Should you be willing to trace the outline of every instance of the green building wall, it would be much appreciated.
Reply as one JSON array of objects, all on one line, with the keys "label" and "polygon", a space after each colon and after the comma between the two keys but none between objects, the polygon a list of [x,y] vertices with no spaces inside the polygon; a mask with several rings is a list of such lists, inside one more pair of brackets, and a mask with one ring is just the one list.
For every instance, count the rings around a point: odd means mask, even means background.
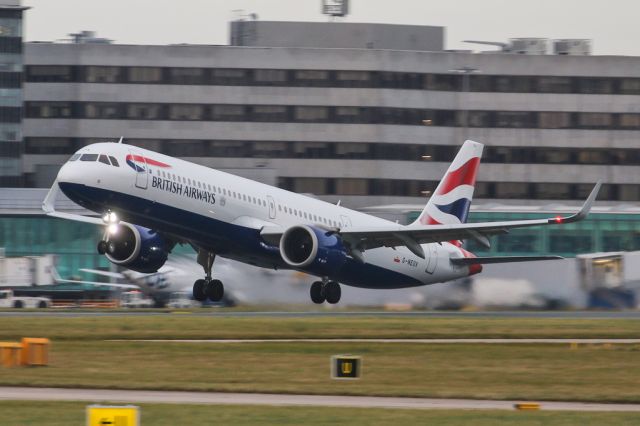
[{"label": "green building wall", "polygon": [[[471,240],[467,240],[467,249],[478,255],[537,255],[552,254],[568,257],[574,257],[578,254],[600,252],[640,250],[640,215],[634,214],[591,213],[587,219],[576,223],[538,227],[517,230],[513,230],[508,234],[497,236],[491,238],[491,246],[488,250]],[[469,216],[469,222],[502,221],[536,219],[554,217],[549,213],[476,212],[471,212]],[[420,212],[413,212],[408,215],[409,223],[417,218]]]},{"label": "green building wall", "polygon": [[97,255],[96,246],[102,234],[100,227],[91,224],[39,216],[1,216],[0,221],[0,247],[4,248],[6,257],[31,256],[54,254],[57,258],[57,269],[61,277],[65,278],[78,275],[78,270],[82,268],[104,268],[109,266],[109,261],[103,256]]}]

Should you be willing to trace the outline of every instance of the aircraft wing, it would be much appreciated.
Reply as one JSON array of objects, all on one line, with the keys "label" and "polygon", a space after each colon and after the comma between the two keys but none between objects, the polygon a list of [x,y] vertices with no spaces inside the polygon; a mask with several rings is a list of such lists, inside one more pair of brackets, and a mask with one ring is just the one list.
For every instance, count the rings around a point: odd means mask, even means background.
[{"label": "aircraft wing", "polygon": [[86,216],[77,214],[59,212],[55,210],[55,203],[59,190],[58,182],[56,180],[47,194],[42,204],[42,208],[45,214],[52,217],[56,217],[64,219],[71,220],[105,226],[105,222],[99,217]]},{"label": "aircraft wing", "polygon": [[62,279],[55,268],[53,268],[52,272],[55,284],[65,284],[69,283],[74,284],[79,284],[97,286],[103,286],[116,288],[131,289],[139,289],[141,286],[130,284],[120,284],[99,282],[76,280]]},{"label": "aircraft wing", "polygon": [[578,213],[565,217],[561,216],[545,219],[474,223],[467,223],[448,225],[406,226],[400,226],[385,228],[350,227],[343,230],[336,230],[335,233],[339,235],[348,243],[352,250],[362,251],[384,246],[389,247],[405,246],[416,255],[422,258],[426,257],[420,244],[458,240],[473,239],[485,246],[489,245],[488,236],[508,233],[510,229],[577,222],[587,217],[589,213],[601,186],[601,182],[598,182]]}]

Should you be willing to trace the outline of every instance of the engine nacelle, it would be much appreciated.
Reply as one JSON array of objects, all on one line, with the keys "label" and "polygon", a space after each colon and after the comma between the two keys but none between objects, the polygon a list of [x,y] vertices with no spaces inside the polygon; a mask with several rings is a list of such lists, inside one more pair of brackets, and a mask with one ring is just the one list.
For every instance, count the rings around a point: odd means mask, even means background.
[{"label": "engine nacelle", "polygon": [[347,252],[340,238],[334,234],[329,233],[325,230],[306,225],[297,225],[291,227],[285,231],[281,238],[279,247],[282,258],[286,263],[294,268],[306,270],[320,276],[333,276],[345,263],[347,259]]},{"label": "engine nacelle", "polygon": [[105,256],[113,263],[141,273],[151,273],[155,272],[164,265],[173,246],[173,244],[167,242],[161,235],[154,231],[143,227],[123,222],[107,230],[107,234],[105,238],[106,245],[104,252]]}]

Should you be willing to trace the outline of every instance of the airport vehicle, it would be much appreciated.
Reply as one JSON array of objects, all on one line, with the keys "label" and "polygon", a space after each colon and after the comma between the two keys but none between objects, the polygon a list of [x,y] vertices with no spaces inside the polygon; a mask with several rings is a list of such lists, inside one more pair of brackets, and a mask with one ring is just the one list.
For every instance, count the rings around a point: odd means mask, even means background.
[{"label": "airport vehicle", "polygon": [[[391,289],[439,283],[479,273],[485,263],[517,262],[560,258],[556,256],[477,257],[462,247],[461,240],[472,239],[483,245],[489,245],[489,236],[506,233],[509,229],[576,222],[587,216],[602,184],[597,183],[579,212],[570,216],[545,219],[475,223],[466,223],[483,147],[481,143],[469,140],[464,143],[418,219],[412,224],[405,226],[336,205],[123,143],[121,137],[119,143],[96,143],[82,148],[63,165],[43,204],[43,209],[48,215],[106,226],[106,233],[96,248],[112,262],[138,272],[153,273],[163,266],[175,244],[189,244],[196,250],[198,263],[204,268],[205,277],[194,282],[193,293],[195,300],[219,301],[224,295],[223,283],[212,276],[214,259],[219,256],[266,268],[298,270],[319,277],[309,288],[313,303],[337,303],[341,296],[340,284],[375,289]],[[81,206],[101,214],[102,218],[56,212],[54,201],[59,190]]]},{"label": "airport vehicle", "polygon": [[120,307],[127,308],[149,308],[153,307],[155,303],[154,300],[147,297],[139,290],[131,290],[120,293]]},{"label": "airport vehicle", "polygon": [[47,308],[51,306],[51,300],[45,297],[20,297],[14,296],[13,290],[0,290],[0,308]]}]

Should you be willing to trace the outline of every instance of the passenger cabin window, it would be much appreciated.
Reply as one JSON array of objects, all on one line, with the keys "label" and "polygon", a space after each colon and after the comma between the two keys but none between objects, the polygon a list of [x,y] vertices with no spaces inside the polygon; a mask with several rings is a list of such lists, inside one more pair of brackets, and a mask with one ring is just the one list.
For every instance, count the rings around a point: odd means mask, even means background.
[{"label": "passenger cabin window", "polygon": [[81,155],[79,154],[75,154],[73,155],[72,155],[68,161],[75,161],[79,159]]},{"label": "passenger cabin window", "polygon": [[97,160],[98,158],[98,154],[84,154],[80,157],[80,161],[93,162]]},{"label": "passenger cabin window", "polygon": [[110,165],[110,163],[107,156],[105,155],[100,155],[98,159],[98,161],[107,165]]}]

